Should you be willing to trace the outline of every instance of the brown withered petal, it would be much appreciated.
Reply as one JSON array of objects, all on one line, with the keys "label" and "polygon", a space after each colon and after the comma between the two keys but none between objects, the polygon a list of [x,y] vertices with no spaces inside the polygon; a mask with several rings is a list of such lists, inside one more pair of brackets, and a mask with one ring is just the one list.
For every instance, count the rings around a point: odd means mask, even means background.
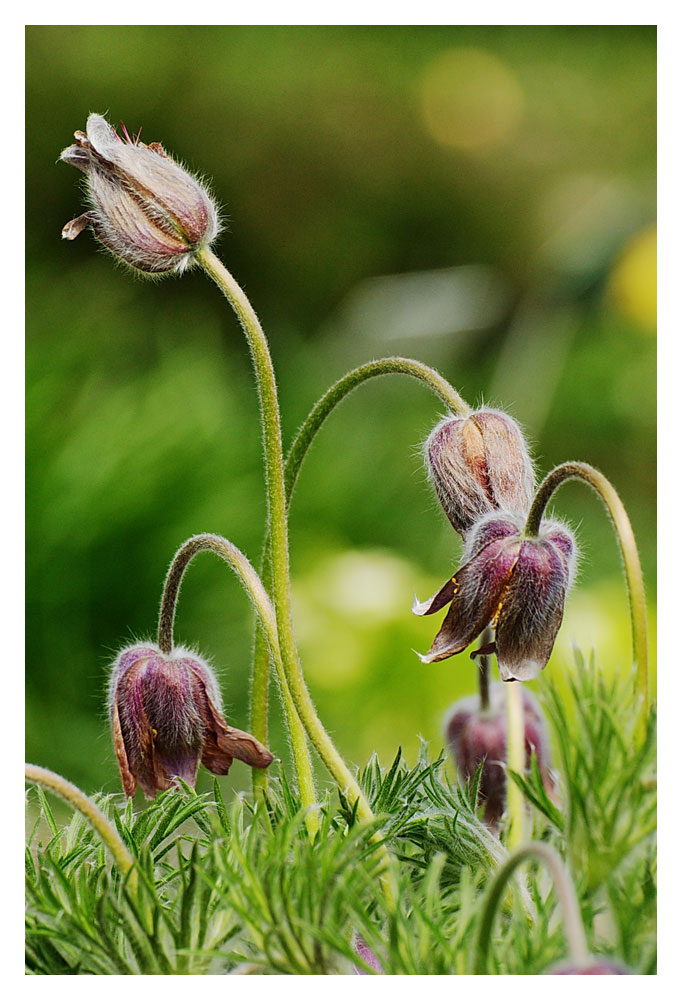
[{"label": "brown withered petal", "polygon": [[201,752],[201,762],[211,773],[222,775],[227,774],[233,759],[237,759],[253,767],[261,769],[268,767],[274,758],[271,752],[254,737],[248,733],[228,725],[221,713],[212,700],[206,687],[199,676],[195,674],[196,692],[196,700],[204,728],[204,737]]},{"label": "brown withered petal", "polygon": [[70,221],[62,228],[61,235],[63,239],[73,240],[84,231],[87,226],[92,223],[95,217],[95,213],[87,212]]},{"label": "brown withered petal", "polygon": [[[453,579],[453,593],[451,606],[440,629],[427,653],[419,656],[423,663],[438,662],[464,650],[482,631],[493,618],[503,596],[515,566],[519,551],[519,540],[502,538],[490,542],[459,570]],[[433,598],[434,606],[438,602]]]},{"label": "brown withered petal", "polygon": [[496,633],[496,645],[501,680],[529,681],[536,678],[548,663],[563,616],[564,604],[569,581],[563,557],[551,543],[539,541],[523,541],[519,557],[500,611]]}]

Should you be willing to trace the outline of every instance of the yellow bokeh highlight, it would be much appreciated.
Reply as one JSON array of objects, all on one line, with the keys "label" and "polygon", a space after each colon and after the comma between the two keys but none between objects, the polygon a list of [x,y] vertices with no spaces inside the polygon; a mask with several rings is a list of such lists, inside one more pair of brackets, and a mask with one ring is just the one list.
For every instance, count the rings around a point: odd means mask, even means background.
[{"label": "yellow bokeh highlight", "polygon": [[608,286],[609,296],[622,313],[650,332],[655,332],[657,324],[657,232],[655,226],[651,226],[635,235],[625,246],[612,271]]},{"label": "yellow bokeh highlight", "polygon": [[516,130],[522,118],[524,109],[524,95],[517,78],[510,68],[497,56],[483,49],[461,47],[441,52],[427,67],[421,82],[421,107],[426,126],[431,136],[440,144],[454,149],[475,151],[502,146]]}]

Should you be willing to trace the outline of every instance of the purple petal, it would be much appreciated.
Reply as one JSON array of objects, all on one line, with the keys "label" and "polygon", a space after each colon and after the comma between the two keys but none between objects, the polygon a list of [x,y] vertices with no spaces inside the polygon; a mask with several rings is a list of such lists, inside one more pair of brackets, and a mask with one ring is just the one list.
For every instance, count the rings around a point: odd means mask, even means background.
[{"label": "purple petal", "polygon": [[419,602],[416,597],[412,607],[412,611],[416,616],[429,615],[437,612],[447,605],[452,599],[456,590],[456,578],[452,576],[435,595],[423,602]]},{"label": "purple petal", "polygon": [[450,609],[428,653],[419,658],[425,663],[437,662],[462,651],[477,637],[490,622],[494,616],[518,558],[520,542],[515,538],[504,538],[491,542],[459,570],[454,579],[455,590]]},{"label": "purple petal", "polygon": [[536,678],[548,662],[562,618],[568,581],[564,560],[555,547],[548,542],[527,540],[522,543],[519,557],[502,604],[497,626],[496,637],[500,674],[503,680],[527,681]]}]

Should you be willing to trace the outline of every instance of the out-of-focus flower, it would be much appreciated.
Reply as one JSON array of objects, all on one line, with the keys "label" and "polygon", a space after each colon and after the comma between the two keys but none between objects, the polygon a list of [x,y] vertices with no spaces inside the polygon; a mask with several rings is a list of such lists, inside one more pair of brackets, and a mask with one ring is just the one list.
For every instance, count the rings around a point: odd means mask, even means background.
[{"label": "out-of-focus flower", "polygon": [[66,224],[62,231],[62,238],[73,240],[90,224],[97,239],[118,258],[145,273],[181,272],[190,264],[196,251],[214,241],[219,229],[216,207],[203,185],[169,157],[160,143],[146,144],[130,138],[125,130],[123,140],[101,115],[89,114],[85,132],[75,131],[75,143],[63,150],[60,158],[85,173],[91,210]]},{"label": "out-of-focus flower", "polygon": [[440,661],[463,651],[488,625],[495,630],[495,641],[477,651],[474,655],[496,652],[502,681],[534,679],[547,664],[563,615],[565,597],[575,571],[576,547],[572,534],[565,526],[553,521],[545,521],[537,537],[526,537],[523,533],[523,520],[499,513],[483,517],[466,536],[463,565],[431,599],[421,603],[416,600],[412,611],[418,615],[434,614],[450,603],[450,609],[429,651],[419,658],[425,663]]},{"label": "out-of-focus flower", "polygon": [[588,964],[583,965],[569,964],[557,966],[549,970],[544,974],[551,975],[631,975],[633,973],[625,967],[604,959],[591,957]]},{"label": "out-of-focus flower", "polygon": [[[384,970],[379,960],[360,935],[356,933],[353,937],[353,948],[359,958],[377,974],[383,974]],[[353,974],[360,975],[365,975],[369,974],[366,970],[358,966],[353,966]]]},{"label": "out-of-focus flower", "polygon": [[[489,825],[496,825],[502,817],[506,801],[506,777],[504,765],[507,757],[507,729],[504,690],[501,684],[492,684],[490,690],[490,703],[487,709],[482,709],[479,695],[463,698],[453,705],[445,718],[445,740],[452,754],[456,769],[463,779],[473,779],[478,768],[482,763],[479,791],[485,803],[484,818]],[[535,698],[528,689],[523,688],[523,701],[526,756],[526,765],[530,766],[531,754],[535,753],[544,784],[548,791],[553,793],[553,783],[550,773],[551,760],[548,735],[543,714]]]},{"label": "out-of-focus flower", "polygon": [[227,774],[234,757],[254,767],[267,768],[274,758],[270,751],[251,735],[228,725],[222,714],[220,694],[212,670],[203,659],[181,647],[165,656],[156,645],[150,643],[132,646],[122,651],[113,665],[109,688],[109,708],[115,749],[124,790],[127,796],[134,795],[138,782],[148,800],[155,798],[157,790],[169,789],[178,777],[194,787],[200,760],[213,774]]},{"label": "out-of-focus flower", "polygon": [[454,529],[464,536],[483,515],[499,510],[522,515],[528,512],[534,491],[535,479],[532,463],[522,432],[515,421],[503,412],[483,408],[466,417],[449,417],[439,423],[431,433],[426,443],[427,464],[440,502]]}]

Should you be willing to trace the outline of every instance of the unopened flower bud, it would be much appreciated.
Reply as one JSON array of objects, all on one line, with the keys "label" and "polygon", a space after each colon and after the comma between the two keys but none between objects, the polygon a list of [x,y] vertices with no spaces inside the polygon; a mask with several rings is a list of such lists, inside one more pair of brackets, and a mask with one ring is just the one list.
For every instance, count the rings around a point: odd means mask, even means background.
[{"label": "unopened flower bud", "polygon": [[134,795],[138,782],[148,800],[155,798],[157,791],[170,788],[177,777],[194,787],[200,761],[214,774],[227,774],[233,759],[237,758],[255,768],[267,768],[274,758],[270,751],[251,735],[228,726],[222,714],[220,694],[212,670],[203,659],[179,646],[166,656],[155,644],[137,644],[123,650],[113,665],[109,689],[109,708],[115,749],[124,790],[128,797]]},{"label": "unopened flower bud", "polygon": [[[449,711],[445,721],[445,738],[458,773],[462,779],[473,779],[478,768],[482,764],[479,792],[485,803],[484,819],[490,826],[496,825],[502,817],[506,801],[506,783],[505,764],[507,756],[507,725],[503,684],[491,684],[489,708],[481,709],[479,695],[462,698]],[[535,752],[543,782],[548,791],[553,791],[553,783],[550,775],[551,759],[546,725],[539,704],[527,688],[522,691],[525,731],[526,767],[530,766],[531,754]]]},{"label": "unopened flower bud", "polygon": [[130,138],[124,129],[125,139],[121,138],[101,115],[90,114],[87,121],[86,132],[75,132],[76,142],[62,151],[60,158],[85,173],[91,210],[66,224],[61,232],[64,239],[74,240],[89,224],[99,241],[117,257],[138,270],[148,273],[181,272],[186,268],[199,248],[209,245],[216,236],[219,228],[216,208],[204,186],[168,156],[160,143],[146,144]]},{"label": "unopened flower bud", "polygon": [[613,962],[591,956],[586,964],[582,965],[578,965],[571,963],[557,966],[549,970],[544,974],[551,975],[629,975],[633,974],[630,970]]},{"label": "unopened flower bud", "polygon": [[435,426],[426,443],[426,455],[431,476],[440,502],[455,530],[464,535],[481,516],[499,509],[512,513],[526,514],[530,508],[535,482],[533,467],[523,435],[517,423],[504,412],[483,408],[466,417],[449,417]]}]

